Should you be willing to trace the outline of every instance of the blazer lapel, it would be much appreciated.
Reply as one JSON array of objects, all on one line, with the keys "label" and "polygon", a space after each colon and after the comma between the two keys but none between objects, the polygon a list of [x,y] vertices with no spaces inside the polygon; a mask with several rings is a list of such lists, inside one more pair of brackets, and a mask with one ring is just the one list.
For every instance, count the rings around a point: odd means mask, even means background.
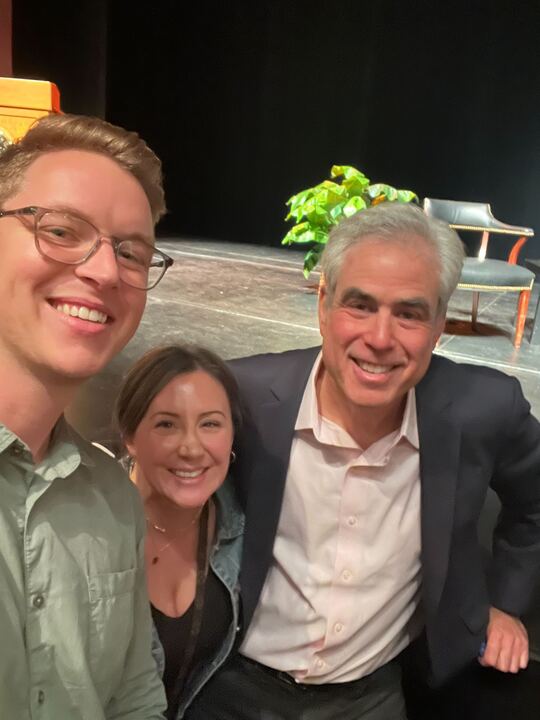
[{"label": "blazer lapel", "polygon": [[456,486],[459,470],[461,430],[451,419],[451,401],[442,371],[434,357],[433,366],[416,389],[420,449],[422,562],[423,568],[423,596],[426,613],[430,616],[437,610],[447,573],[455,505]]},{"label": "blazer lapel", "polygon": [[250,453],[251,461],[247,483],[246,524],[241,576],[241,581],[245,627],[249,625],[260,595],[271,562],[275,536],[279,520],[295,423],[305,386],[318,350],[307,353],[303,351],[297,354],[284,354],[276,363],[276,379],[269,391],[267,401],[252,409],[256,427],[255,452]]}]

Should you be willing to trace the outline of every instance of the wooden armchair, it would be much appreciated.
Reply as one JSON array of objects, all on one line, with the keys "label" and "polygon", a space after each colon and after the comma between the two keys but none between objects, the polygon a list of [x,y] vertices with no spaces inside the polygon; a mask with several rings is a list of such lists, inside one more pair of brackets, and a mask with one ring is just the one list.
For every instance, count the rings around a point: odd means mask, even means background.
[{"label": "wooden armchair", "polygon": [[[478,255],[466,258],[458,287],[473,292],[472,315],[472,327],[476,330],[477,323],[479,292],[517,292],[519,295],[515,325],[514,346],[519,348],[522,339],[530,296],[535,277],[533,272],[517,264],[519,251],[529,237],[535,236],[531,228],[515,226],[504,223],[494,218],[489,203],[483,203],[425,198],[423,207],[426,214],[444,221],[459,232],[463,231],[482,232],[482,237]],[[486,258],[491,233],[506,235],[509,239],[517,237],[511,248],[506,261]]]}]

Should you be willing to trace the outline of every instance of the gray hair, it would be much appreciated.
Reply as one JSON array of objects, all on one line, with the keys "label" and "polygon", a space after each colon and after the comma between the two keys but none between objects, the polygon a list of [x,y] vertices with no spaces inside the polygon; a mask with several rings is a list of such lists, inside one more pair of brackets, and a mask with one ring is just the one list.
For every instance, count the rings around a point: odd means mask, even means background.
[{"label": "gray hair", "polygon": [[377,236],[377,240],[384,242],[395,242],[400,240],[399,235],[412,234],[422,237],[434,251],[439,261],[439,313],[445,313],[450,298],[459,281],[465,255],[464,246],[457,233],[444,222],[427,216],[417,205],[385,202],[342,220],[331,232],[323,254],[321,264],[327,290],[328,301],[332,301],[345,256],[350,249],[363,242],[366,236]]}]

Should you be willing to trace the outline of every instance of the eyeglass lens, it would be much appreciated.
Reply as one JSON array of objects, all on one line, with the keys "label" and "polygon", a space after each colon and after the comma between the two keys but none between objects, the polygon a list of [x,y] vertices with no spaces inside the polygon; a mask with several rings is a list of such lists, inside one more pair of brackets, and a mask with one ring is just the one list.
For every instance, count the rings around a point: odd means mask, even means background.
[{"label": "eyeglass lens", "polygon": [[[92,251],[100,236],[96,229],[82,218],[58,212],[46,212],[36,221],[36,238],[41,252],[51,259],[68,264],[76,264],[84,261]],[[120,278],[126,283],[136,288],[145,289],[151,288],[160,280],[166,269],[166,260],[149,245],[141,240],[122,240],[115,245]]]}]

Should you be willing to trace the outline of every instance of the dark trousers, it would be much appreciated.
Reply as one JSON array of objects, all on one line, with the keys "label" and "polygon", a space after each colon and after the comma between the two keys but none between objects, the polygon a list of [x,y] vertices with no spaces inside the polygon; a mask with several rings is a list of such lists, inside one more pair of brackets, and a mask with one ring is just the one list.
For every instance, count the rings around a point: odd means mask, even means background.
[{"label": "dark trousers", "polygon": [[532,661],[526,670],[515,675],[502,673],[496,670],[481,667],[476,662],[442,687],[430,690],[407,671],[405,675],[405,687],[408,715],[411,720],[538,720],[540,716],[540,663]]},{"label": "dark trousers", "polygon": [[299,684],[284,673],[277,672],[236,654],[219,670],[202,690],[184,716],[186,720],[406,720],[404,701],[401,686],[401,671],[398,663],[394,660],[364,678],[350,682],[319,685]]}]

